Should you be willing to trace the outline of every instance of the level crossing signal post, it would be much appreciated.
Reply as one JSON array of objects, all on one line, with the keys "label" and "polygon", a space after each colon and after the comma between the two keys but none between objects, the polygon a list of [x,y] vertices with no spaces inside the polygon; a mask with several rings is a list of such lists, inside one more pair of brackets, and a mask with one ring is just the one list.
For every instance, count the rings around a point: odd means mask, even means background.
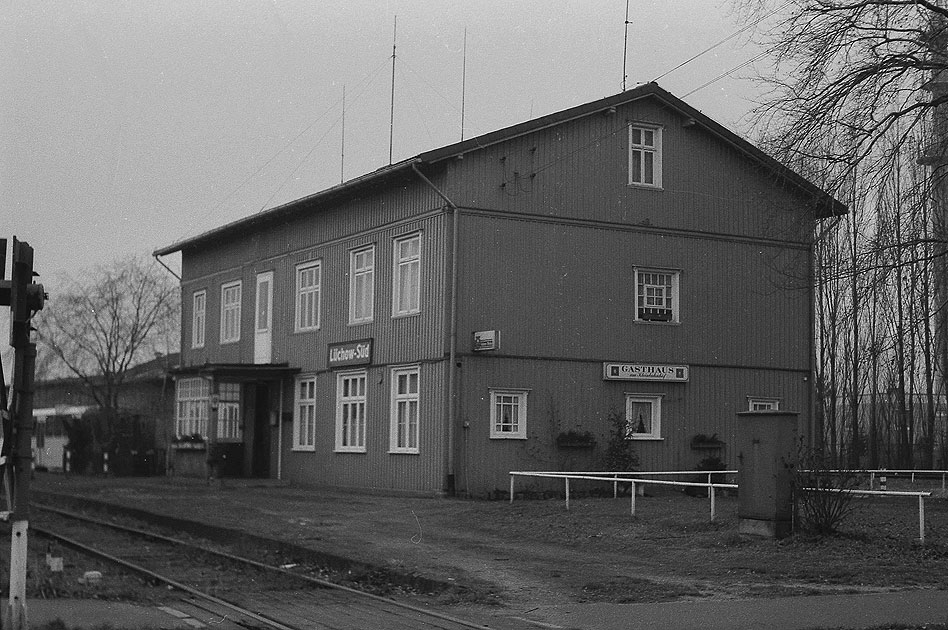
[{"label": "level crossing signal post", "polygon": [[20,630],[28,628],[26,602],[27,544],[30,480],[32,469],[32,427],[33,386],[36,352],[36,346],[31,340],[31,320],[34,314],[43,308],[47,297],[41,284],[34,283],[33,250],[28,244],[13,237],[11,279],[6,279],[7,240],[0,237],[0,306],[10,307],[10,344],[14,349],[14,361],[10,395],[8,396],[2,366],[0,362],[0,418],[2,425],[0,436],[0,466],[7,509],[0,511],[0,518],[11,522],[10,573],[10,590],[7,610],[3,611],[1,627],[5,629]]}]

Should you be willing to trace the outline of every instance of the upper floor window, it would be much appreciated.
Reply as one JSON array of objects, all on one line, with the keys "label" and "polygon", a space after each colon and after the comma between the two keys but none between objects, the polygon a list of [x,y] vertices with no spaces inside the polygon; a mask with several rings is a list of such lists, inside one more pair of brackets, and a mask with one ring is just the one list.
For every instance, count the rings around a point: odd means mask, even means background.
[{"label": "upper floor window", "polygon": [[420,312],[421,248],[421,234],[415,234],[394,241],[393,301],[393,316],[413,314]]},{"label": "upper floor window", "polygon": [[392,378],[390,436],[390,452],[397,453],[419,453],[419,367],[397,368],[392,370]]},{"label": "upper floor window", "polygon": [[661,409],[661,395],[651,394],[628,394],[626,398],[626,409],[627,437],[631,439],[661,439],[661,422],[662,418]]},{"label": "upper floor window", "polygon": [[318,329],[320,325],[321,289],[321,263],[317,261],[303,264],[297,267],[296,290],[296,322],[295,327],[297,331],[301,331]]},{"label": "upper floor window", "polygon": [[670,270],[644,269],[635,269],[635,280],[636,320],[654,322],[679,322],[679,272]]},{"label": "upper floor window", "polygon": [[220,343],[238,342],[240,338],[241,300],[241,280],[236,282],[228,283],[221,286],[221,312]]},{"label": "upper floor window", "polygon": [[350,283],[349,322],[353,324],[369,322],[373,320],[374,312],[374,258],[375,250],[374,245],[350,252]]},{"label": "upper floor window", "polygon": [[192,348],[202,348],[205,344],[206,299],[206,291],[202,290],[193,293],[192,314]]},{"label": "upper floor window", "polygon": [[662,184],[662,128],[636,125],[632,124],[629,129],[629,184],[660,188]]},{"label": "upper floor window", "polygon": [[490,390],[491,402],[491,423],[490,438],[495,439],[499,438],[526,439],[527,402],[528,391],[524,390]]}]

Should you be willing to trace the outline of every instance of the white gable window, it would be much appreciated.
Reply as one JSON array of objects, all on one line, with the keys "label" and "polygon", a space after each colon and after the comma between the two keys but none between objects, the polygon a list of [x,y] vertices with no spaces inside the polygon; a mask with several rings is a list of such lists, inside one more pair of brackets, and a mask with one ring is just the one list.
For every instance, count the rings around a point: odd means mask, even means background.
[{"label": "white gable window", "polygon": [[231,343],[239,341],[240,337],[241,297],[241,280],[236,282],[228,283],[221,286],[221,310],[220,343]]},{"label": "white gable window", "polygon": [[350,252],[350,281],[349,324],[372,322],[374,314],[374,258],[375,250],[374,245]]},{"label": "white gable window", "polygon": [[639,440],[661,439],[661,425],[662,421],[661,406],[662,395],[654,394],[626,394],[626,406],[627,438]]},{"label": "white gable window", "polygon": [[193,293],[192,314],[192,348],[203,348],[205,344],[206,301],[206,291],[202,290]]},{"label": "white gable window", "polygon": [[635,268],[635,299],[636,303],[635,314],[636,321],[679,323],[679,280],[680,272],[670,270]]},{"label": "white gable window", "polygon": [[662,188],[662,129],[658,127],[647,126],[632,124],[629,129],[629,185],[635,185]]},{"label": "white gable window", "polygon": [[491,404],[490,417],[490,439],[526,439],[527,405],[528,390],[492,389],[490,393]]},{"label": "white gable window", "polygon": [[421,250],[421,234],[415,234],[394,241],[393,300],[393,316],[409,315],[420,312]]},{"label": "white gable window", "polygon": [[302,331],[319,329],[320,323],[321,289],[321,265],[319,261],[302,264],[297,267],[296,296],[296,331]]}]

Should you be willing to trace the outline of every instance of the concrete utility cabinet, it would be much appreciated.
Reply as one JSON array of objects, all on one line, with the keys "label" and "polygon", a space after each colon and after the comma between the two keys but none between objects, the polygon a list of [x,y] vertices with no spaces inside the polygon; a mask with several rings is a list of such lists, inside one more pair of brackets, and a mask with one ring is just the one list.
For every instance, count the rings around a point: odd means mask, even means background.
[{"label": "concrete utility cabinet", "polygon": [[738,413],[738,437],[737,446],[739,497],[739,532],[777,538],[788,535],[792,528],[792,495],[791,486],[797,458],[798,413],[789,411],[750,411]]}]

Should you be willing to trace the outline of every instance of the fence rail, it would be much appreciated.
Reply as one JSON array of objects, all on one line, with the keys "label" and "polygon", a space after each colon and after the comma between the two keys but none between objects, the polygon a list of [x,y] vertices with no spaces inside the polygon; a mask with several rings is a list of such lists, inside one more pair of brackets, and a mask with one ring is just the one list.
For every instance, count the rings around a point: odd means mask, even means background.
[{"label": "fence rail", "polygon": [[[631,484],[630,516],[636,516],[636,502],[637,490],[647,485],[662,485],[707,488],[710,504],[710,521],[714,522],[716,514],[716,488],[740,489],[737,483],[713,483],[712,475],[719,474],[729,475],[738,474],[737,470],[707,471],[680,471],[618,472],[614,471],[596,472],[524,471],[510,471],[509,503],[514,503],[516,477],[531,477],[564,480],[565,500],[566,510],[570,509],[570,479],[613,482],[613,499],[618,497],[617,487],[619,482]],[[820,488],[803,488],[810,491],[833,492],[872,496],[913,496],[918,498],[919,520],[919,542],[925,543],[925,498],[931,496],[932,492],[922,492]],[[648,478],[655,476],[691,475],[707,474],[707,482],[670,481]],[[902,473],[942,473],[944,478],[945,471],[893,471],[889,470],[877,471],[852,471],[836,470],[831,472],[854,472],[869,473],[873,472]]]}]

